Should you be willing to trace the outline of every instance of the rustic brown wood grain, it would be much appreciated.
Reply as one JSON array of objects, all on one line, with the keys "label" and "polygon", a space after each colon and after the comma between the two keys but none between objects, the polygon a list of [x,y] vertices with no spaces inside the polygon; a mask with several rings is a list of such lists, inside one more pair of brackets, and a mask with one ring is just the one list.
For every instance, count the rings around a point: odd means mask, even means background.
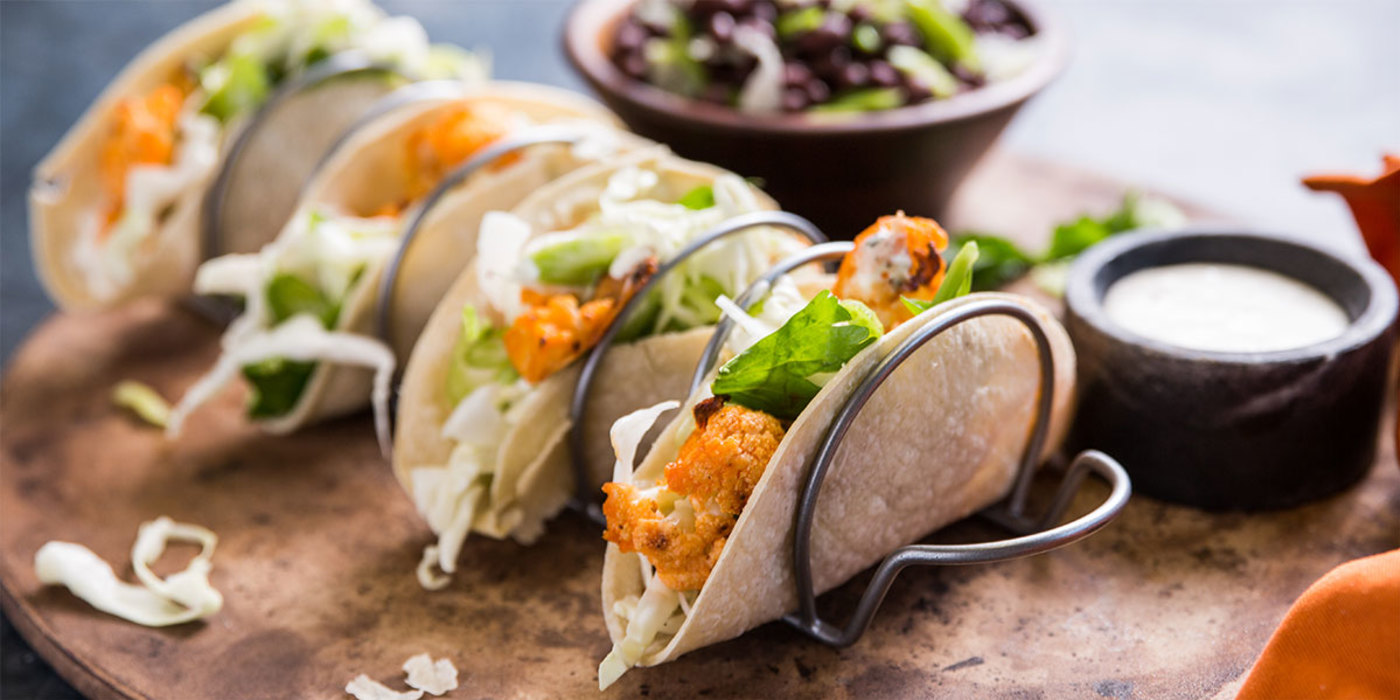
[{"label": "rustic brown wood grain", "polygon": [[[424,593],[412,574],[428,535],[378,453],[367,417],[339,421],[290,438],[265,437],[241,423],[239,392],[230,392],[192,421],[184,439],[172,444],[110,403],[110,387],[123,378],[145,380],[167,396],[178,396],[215,357],[218,331],[181,309],[145,303],[107,316],[51,318],[15,357],[0,394],[0,601],[22,634],[75,686],[95,698],[333,698],[359,672],[402,688],[401,662],[420,651],[448,657],[460,668],[463,686],[447,698],[596,696],[596,664],[610,648],[599,608],[598,578],[604,550],[596,528],[574,516],[561,517],[535,548],[477,538],[464,548],[465,569],[445,592]],[[950,696],[1191,698],[1230,693],[1294,598],[1313,580],[1341,561],[1400,546],[1400,475],[1388,437],[1378,464],[1364,484],[1338,497],[1295,510],[1263,515],[1213,515],[1136,497],[1119,520],[1086,542],[1039,557],[998,565],[909,571],[897,582],[865,637],[848,650],[831,650],[778,623],[658,668],[632,671],[605,696],[886,697]],[[227,599],[224,610],[206,622],[153,631],[95,611],[62,589],[39,587],[32,570],[33,552],[52,538],[84,543],[129,577],[129,551],[138,524],[161,515],[210,527],[221,536],[212,581]],[[1043,163],[996,156],[970,185],[955,215],[963,225],[980,225],[1036,242],[1055,218],[1113,206],[1121,186]],[[821,601],[836,618],[849,609],[864,583],[861,578]],[[941,541],[967,541],[997,534],[971,521],[937,534]],[[1084,511],[1106,493],[1095,486],[1075,506]]]}]

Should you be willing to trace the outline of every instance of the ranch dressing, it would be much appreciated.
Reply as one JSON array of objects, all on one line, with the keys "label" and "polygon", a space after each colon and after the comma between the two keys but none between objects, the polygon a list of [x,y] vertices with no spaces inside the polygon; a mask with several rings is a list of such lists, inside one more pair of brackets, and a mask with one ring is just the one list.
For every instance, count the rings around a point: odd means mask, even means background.
[{"label": "ranch dressing", "polygon": [[1149,268],[1132,273],[1112,284],[1105,294],[1104,305],[1107,316],[1115,323],[1141,336],[1186,348],[1222,352],[1265,352],[1291,349],[1318,343],[1341,335],[1350,323],[1347,315],[1335,301],[1305,283],[1279,273],[1242,265],[1207,263],[1190,263]]}]

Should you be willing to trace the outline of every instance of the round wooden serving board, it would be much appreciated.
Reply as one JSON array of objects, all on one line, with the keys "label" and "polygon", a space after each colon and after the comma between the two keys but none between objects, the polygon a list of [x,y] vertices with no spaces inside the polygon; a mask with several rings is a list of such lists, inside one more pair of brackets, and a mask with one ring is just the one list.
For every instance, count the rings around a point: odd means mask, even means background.
[{"label": "round wooden serving board", "polygon": [[[145,381],[167,396],[179,396],[216,356],[218,330],[179,308],[152,303],[101,316],[59,316],[45,323],[14,358],[0,396],[0,579],[5,615],[74,686],[96,698],[334,698],[360,672],[402,689],[401,662],[423,651],[455,662],[463,686],[446,697],[596,697],[596,665],[611,647],[598,608],[603,545],[597,528],[570,514],[560,518],[536,547],[476,538],[466,544],[463,569],[447,591],[421,591],[412,572],[430,535],[392,477],[365,417],[339,421],[287,438],[263,436],[241,421],[241,394],[232,390],[191,422],[184,438],[173,444],[110,403],[111,387],[122,378]],[[777,622],[657,668],[633,670],[606,696],[893,697],[956,696],[1193,698],[1231,693],[1290,603],[1309,583],[1339,562],[1400,546],[1400,473],[1388,438],[1379,463],[1364,484],[1328,501],[1281,513],[1212,515],[1136,496],[1116,523],[1082,543],[1038,557],[997,565],[908,571],[898,580],[867,634],[849,650],[830,649]],[[33,571],[33,553],[54,538],[84,543],[129,578],[129,551],[139,524],[161,515],[210,527],[220,535],[211,582],[225,595],[225,609],[205,622],[152,630],[97,612],[62,588],[39,586]],[[967,186],[953,220],[1039,242],[1054,221],[1084,210],[1105,211],[1121,196],[1121,185],[1040,163],[995,155]],[[862,577],[822,599],[831,615],[844,616],[865,583]],[[998,534],[971,521],[937,534],[942,541],[966,541]],[[1102,499],[1106,490],[1096,485],[1082,492],[1077,513]]]}]

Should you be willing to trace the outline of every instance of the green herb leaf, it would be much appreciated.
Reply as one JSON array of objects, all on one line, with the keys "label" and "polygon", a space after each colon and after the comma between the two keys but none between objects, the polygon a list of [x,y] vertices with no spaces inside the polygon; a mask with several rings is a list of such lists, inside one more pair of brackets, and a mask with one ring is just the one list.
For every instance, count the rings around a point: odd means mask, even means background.
[{"label": "green herb leaf", "polygon": [[955,236],[949,251],[955,257],[967,243],[975,243],[978,247],[978,257],[973,268],[972,289],[976,291],[985,291],[997,289],[1022,276],[1035,265],[1037,260],[1035,256],[1025,251],[1012,241],[995,235],[980,233],[968,233]]},{"label": "green herb leaf", "polygon": [[705,67],[690,54],[690,42],[694,34],[694,29],[689,19],[678,9],[674,9],[674,18],[671,35],[665,38],[657,37],[650,40],[644,45],[643,54],[647,65],[648,81],[666,90],[693,97],[698,96],[709,82]]},{"label": "green herb leaf", "polygon": [[1142,196],[1134,191],[1127,191],[1124,196],[1120,207],[1106,216],[1096,218],[1085,214],[1076,220],[1056,226],[1049,249],[1042,261],[1052,261],[1073,258],[1088,248],[1118,233],[1149,227],[1167,227],[1179,225],[1187,218],[1178,208],[1164,200]]},{"label": "green herb leaf", "polygon": [[760,340],[722,366],[711,388],[716,395],[726,395],[734,402],[788,420],[795,419],[819,391],[821,387],[811,379],[814,375],[835,372],[859,352],[880,337],[884,331],[873,311],[858,302],[840,300],[824,289],[810,302],[776,331]]},{"label": "green herb leaf", "polygon": [[338,319],[340,308],[339,303],[332,300],[319,289],[296,275],[285,273],[278,273],[267,285],[266,294],[274,325],[279,324],[296,315],[303,313],[310,314],[319,319],[326,328],[332,328]]},{"label": "green herb leaf", "polygon": [[702,185],[691,190],[681,197],[677,203],[691,210],[703,210],[715,206],[715,199],[712,185]]},{"label": "green herb leaf", "polygon": [[271,358],[262,362],[243,366],[242,373],[252,389],[247,413],[251,419],[266,419],[284,416],[292,410],[308,384],[315,367],[314,363],[287,360],[283,358]]},{"label": "green herb leaf", "polygon": [[529,258],[538,271],[540,281],[549,284],[573,286],[585,286],[593,284],[605,274],[609,266],[630,240],[626,233],[619,231],[587,231],[589,232],[550,238],[546,244],[529,253]]},{"label": "green herb leaf", "polygon": [[256,108],[266,100],[270,92],[272,82],[263,62],[253,55],[235,52],[200,71],[200,83],[209,96],[201,111],[225,123],[238,115]]},{"label": "green herb leaf", "polygon": [[911,313],[918,314],[941,303],[969,294],[972,288],[974,266],[979,257],[979,247],[975,241],[968,241],[961,248],[951,264],[932,300],[919,300],[901,297],[903,304]]},{"label": "green herb leaf", "polygon": [[474,307],[468,304],[463,306],[461,327],[450,358],[445,384],[445,395],[450,405],[454,406],[474,390],[487,382],[513,383],[518,376],[506,353],[501,331],[479,317]]}]

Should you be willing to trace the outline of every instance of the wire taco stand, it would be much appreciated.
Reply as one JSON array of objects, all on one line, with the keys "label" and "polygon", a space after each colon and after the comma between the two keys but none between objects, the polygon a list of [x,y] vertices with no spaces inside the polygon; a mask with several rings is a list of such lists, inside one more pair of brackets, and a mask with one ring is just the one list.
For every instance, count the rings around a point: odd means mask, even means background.
[{"label": "wire taco stand", "polygon": [[[1035,315],[1026,305],[1006,299],[978,299],[938,315],[893,349],[860,383],[838,412],[806,474],[794,516],[793,561],[799,610],[784,617],[784,621],[825,644],[844,648],[862,637],[898,573],[911,566],[943,566],[1000,562],[1046,552],[1079,541],[1107,525],[1126,506],[1131,490],[1129,477],[1121,465],[1106,454],[1091,449],[1076,456],[1064,474],[1049,507],[1038,516],[1027,513],[1027,501],[1032,480],[1048,434],[1054,391],[1054,367],[1049,340]],[[1034,423],[1009,496],[979,514],[1016,536],[983,543],[952,545],[911,544],[897,549],[882,560],[844,627],[824,620],[818,615],[811,561],[812,530],[823,483],[845,435],[878,388],[923,345],[939,335],[971,319],[991,316],[1010,317],[1025,326],[1036,344],[1039,368],[1039,389]],[[746,311],[767,294],[776,280],[783,274],[811,262],[838,259],[854,247],[850,242],[835,242],[812,247],[786,259],[753,283],[735,303]],[[1109,484],[1111,491],[1107,498],[1090,512],[1070,522],[1059,524],[1086,476],[1092,472]],[[722,347],[734,324],[727,316],[718,326],[692,379],[691,392],[698,391],[717,363]]]},{"label": "wire taco stand", "polygon": [[[249,118],[247,123],[234,139],[220,165],[214,179],[204,194],[200,215],[200,259],[205,261],[225,254],[222,243],[223,213],[235,169],[250,144],[280,105],[301,92],[314,88],[332,79],[358,73],[386,73],[407,77],[394,66],[384,61],[376,61],[362,51],[350,50],[338,53],[285,80]],[[423,92],[444,90],[446,81],[426,81],[395,90],[371,106],[371,111],[358,119],[337,138],[308,173],[306,180],[320,170],[330,156],[341,147],[350,136],[368,123],[370,115],[379,116],[412,100],[406,95],[381,110],[380,104],[417,85],[432,85],[412,93],[414,100],[420,99]],[[239,307],[227,298],[191,295],[184,302],[195,311],[220,324],[228,323],[239,314]]]},{"label": "wire taco stand", "polygon": [[427,217],[446,195],[477,172],[518,151],[541,145],[576,146],[591,139],[607,139],[612,131],[606,127],[575,125],[543,125],[529,128],[497,141],[476,153],[451,171],[413,208],[401,233],[394,253],[380,274],[376,303],[375,329],[377,337],[385,343],[392,344],[391,306],[408,251],[418,237]]},{"label": "wire taco stand", "polygon": [[[698,237],[673,257],[661,264],[655,273],[637,290],[622,308],[596,344],[587,354],[570,401],[568,443],[575,484],[575,494],[570,506],[600,525],[606,523],[590,478],[585,456],[585,433],[583,419],[587,412],[591,389],[600,364],[619,333],[659,281],[686,260],[718,240],[760,227],[787,229],[815,244],[825,244],[827,237],[819,228],[805,218],[784,211],[759,211],[730,218]],[[778,277],[770,271],[764,277]],[[808,251],[822,246],[814,244]]]},{"label": "wire taco stand", "polygon": [[[389,73],[409,78],[390,63],[375,60],[362,51],[350,50],[335,54],[296,74],[279,85],[249,119],[246,125],[231,144],[214,180],[205,194],[201,215],[201,232],[204,260],[215,257],[223,253],[220,238],[223,209],[233,177],[233,173],[245,150],[280,105],[295,95],[336,78],[358,73]],[[363,118],[353,124],[331,147],[331,152],[340,146],[347,135],[363,126],[365,122]],[[324,156],[311,172],[316,172],[324,162]],[[438,84],[444,81],[430,81]]]}]

